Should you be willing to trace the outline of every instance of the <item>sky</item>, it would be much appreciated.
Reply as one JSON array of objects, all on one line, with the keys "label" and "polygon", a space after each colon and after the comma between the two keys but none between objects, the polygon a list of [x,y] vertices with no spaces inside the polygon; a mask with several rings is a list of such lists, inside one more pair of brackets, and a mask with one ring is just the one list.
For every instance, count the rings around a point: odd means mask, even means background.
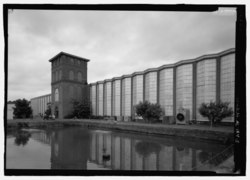
[{"label": "sky", "polygon": [[31,98],[51,93],[51,64],[47,61],[57,54],[62,51],[78,56],[89,59],[88,68],[88,83],[94,82],[121,76],[127,74],[177,62],[181,60],[196,58],[205,54],[216,53],[231,48],[235,47],[235,34],[236,12],[232,11],[202,12],[170,12],[166,11],[162,12],[156,11],[96,11],[84,10],[80,11],[66,10],[14,10],[9,12],[8,23],[8,100],[15,100],[21,98],[31,99]]}]

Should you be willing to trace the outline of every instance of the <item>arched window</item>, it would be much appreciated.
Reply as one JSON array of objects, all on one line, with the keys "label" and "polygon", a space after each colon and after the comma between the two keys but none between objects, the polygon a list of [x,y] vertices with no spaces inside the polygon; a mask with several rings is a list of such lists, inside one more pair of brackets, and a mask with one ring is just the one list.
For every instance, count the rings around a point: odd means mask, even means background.
[{"label": "arched window", "polygon": [[60,70],[59,73],[59,80],[63,79],[62,78],[62,70]]},{"label": "arched window", "polygon": [[78,81],[82,82],[82,73],[80,72],[78,72]]},{"label": "arched window", "polygon": [[52,78],[52,82],[55,82],[55,73],[53,71]]},{"label": "arched window", "polygon": [[55,89],[55,102],[58,102],[59,100],[59,90],[57,89]]},{"label": "arched window", "polygon": [[58,81],[58,71],[56,71],[55,74],[55,81]]},{"label": "arched window", "polygon": [[69,73],[69,78],[70,80],[74,80],[74,72],[71,70]]}]

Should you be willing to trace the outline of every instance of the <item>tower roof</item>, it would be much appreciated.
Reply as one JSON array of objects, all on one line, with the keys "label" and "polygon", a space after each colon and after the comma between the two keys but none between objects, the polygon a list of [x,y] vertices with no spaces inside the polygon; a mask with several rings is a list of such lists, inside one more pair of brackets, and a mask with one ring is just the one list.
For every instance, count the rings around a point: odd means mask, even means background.
[{"label": "tower roof", "polygon": [[79,60],[81,60],[87,62],[90,60],[88,59],[77,56],[67,53],[63,52],[61,52],[59,53],[48,61],[51,62],[53,61],[60,56],[64,55],[67,56],[75,58]]}]

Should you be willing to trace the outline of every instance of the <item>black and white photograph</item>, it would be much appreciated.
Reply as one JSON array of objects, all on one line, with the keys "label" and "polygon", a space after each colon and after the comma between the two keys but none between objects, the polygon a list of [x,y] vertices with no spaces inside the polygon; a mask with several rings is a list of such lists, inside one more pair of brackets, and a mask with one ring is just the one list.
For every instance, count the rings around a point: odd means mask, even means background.
[{"label": "black and white photograph", "polygon": [[18,175],[57,175],[84,176],[89,175],[144,176],[245,176],[246,170],[246,28],[245,5],[227,4],[213,4],[207,5],[191,4],[80,4],[11,4],[5,3],[3,9],[5,87],[4,98],[4,129],[5,133],[4,168],[5,176]]}]

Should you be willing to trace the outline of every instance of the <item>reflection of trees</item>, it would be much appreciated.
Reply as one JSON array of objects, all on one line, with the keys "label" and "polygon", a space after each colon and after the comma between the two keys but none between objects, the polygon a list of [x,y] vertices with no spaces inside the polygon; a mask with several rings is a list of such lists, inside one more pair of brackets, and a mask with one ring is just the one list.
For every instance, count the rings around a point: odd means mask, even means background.
[{"label": "reflection of trees", "polygon": [[138,153],[139,154],[143,156],[143,157],[147,157],[148,156],[152,153],[154,153],[158,154],[160,152],[161,148],[161,146],[157,143],[152,142],[148,142],[140,141],[142,142],[138,142],[135,147],[135,148]]},{"label": "reflection of trees", "polygon": [[19,146],[20,145],[24,145],[22,146],[26,145],[29,140],[30,136],[31,138],[31,133],[27,131],[18,131],[15,135],[15,144]]},{"label": "reflection of trees", "polygon": [[140,141],[142,142],[138,142],[135,146],[135,149],[137,153],[141,156],[142,156],[142,162],[143,166],[142,169],[145,170],[145,162],[146,158],[152,154],[152,153],[159,154],[160,150],[161,150],[161,146],[157,143],[151,142]]},{"label": "reflection of trees", "polygon": [[183,151],[185,149],[182,147],[177,147],[175,148],[179,151]]}]

